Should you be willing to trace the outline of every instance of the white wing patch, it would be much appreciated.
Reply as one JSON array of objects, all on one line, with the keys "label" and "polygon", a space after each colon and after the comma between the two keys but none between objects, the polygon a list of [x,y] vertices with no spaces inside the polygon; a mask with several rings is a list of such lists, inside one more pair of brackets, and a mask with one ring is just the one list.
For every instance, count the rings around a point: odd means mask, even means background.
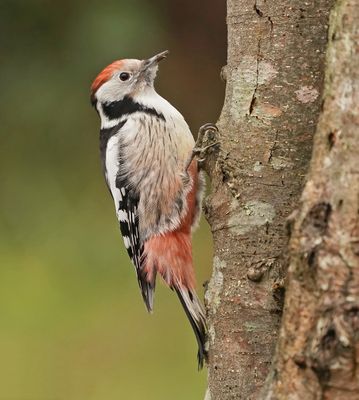
[{"label": "white wing patch", "polygon": [[126,248],[127,249],[131,247],[131,242],[129,237],[125,236],[123,236],[124,243]]},{"label": "white wing patch", "polygon": [[120,219],[118,207],[120,202],[122,201],[123,195],[120,190],[116,186],[116,177],[118,173],[119,167],[119,132],[117,134],[111,137],[108,142],[106,150],[106,161],[105,165],[106,169],[106,179],[114,200],[117,215],[119,220]]},{"label": "white wing patch", "polygon": [[129,222],[128,217],[128,213],[121,209],[120,208],[117,212],[117,216],[120,222],[121,221],[129,223],[127,222]]}]

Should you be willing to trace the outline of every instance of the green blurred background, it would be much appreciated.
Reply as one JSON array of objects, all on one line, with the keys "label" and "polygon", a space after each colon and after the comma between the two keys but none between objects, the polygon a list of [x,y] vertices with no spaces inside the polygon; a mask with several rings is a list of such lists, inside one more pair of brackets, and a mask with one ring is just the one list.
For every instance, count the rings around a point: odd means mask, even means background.
[{"label": "green blurred background", "polygon": [[[204,122],[215,122],[222,106],[224,86],[219,77],[220,68],[225,62],[225,2],[220,0],[193,1],[97,0],[0,0],[0,188],[0,400],[20,400],[203,399],[206,383],[206,372],[197,372],[195,339],[176,296],[159,282],[157,290],[154,315],[148,315],[142,302],[132,266],[125,253],[116,222],[112,203],[101,175],[98,146],[99,120],[89,101],[89,86],[99,70],[117,58],[144,58],[166,49],[170,49],[171,55],[160,67],[156,89],[183,113],[195,133]],[[194,252],[200,296],[203,295],[202,283],[210,277],[212,248],[208,225],[203,221],[194,238]]]}]

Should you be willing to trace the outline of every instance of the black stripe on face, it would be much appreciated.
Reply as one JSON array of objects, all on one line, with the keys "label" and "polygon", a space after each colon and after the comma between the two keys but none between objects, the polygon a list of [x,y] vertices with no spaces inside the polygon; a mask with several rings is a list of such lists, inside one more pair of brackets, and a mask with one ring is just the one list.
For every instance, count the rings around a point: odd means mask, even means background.
[{"label": "black stripe on face", "polygon": [[120,119],[123,115],[127,115],[132,114],[136,112],[143,112],[154,116],[160,119],[165,120],[165,118],[162,113],[159,112],[153,108],[148,107],[136,102],[128,96],[126,96],[121,100],[102,104],[103,111],[107,118],[111,120],[112,119]]}]

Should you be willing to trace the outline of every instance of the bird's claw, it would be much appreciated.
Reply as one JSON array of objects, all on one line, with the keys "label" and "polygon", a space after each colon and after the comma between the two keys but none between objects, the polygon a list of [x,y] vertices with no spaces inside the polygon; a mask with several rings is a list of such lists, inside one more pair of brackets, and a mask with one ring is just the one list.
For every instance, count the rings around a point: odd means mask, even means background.
[{"label": "bird's claw", "polygon": [[206,123],[199,128],[197,139],[195,146],[192,150],[191,154],[185,165],[185,172],[187,172],[188,168],[195,156],[202,156],[198,161],[199,166],[201,167],[205,160],[205,154],[208,149],[213,147],[219,145],[219,142],[212,143],[206,146],[202,147],[204,136],[207,134],[209,140],[213,140],[215,136],[214,135],[218,130],[217,126],[212,123]]},{"label": "bird's claw", "polygon": [[218,128],[215,124],[211,123],[207,123],[203,125],[199,128],[199,133],[203,132],[204,133],[209,130],[212,131],[218,132]]},{"label": "bird's claw", "polygon": [[211,137],[208,138],[212,140],[214,132],[215,133],[218,132],[218,128],[215,124],[211,123],[206,123],[199,128],[198,137],[197,136],[196,146],[197,148],[197,145],[202,144],[203,139],[205,134],[210,135],[208,134],[212,133]]}]

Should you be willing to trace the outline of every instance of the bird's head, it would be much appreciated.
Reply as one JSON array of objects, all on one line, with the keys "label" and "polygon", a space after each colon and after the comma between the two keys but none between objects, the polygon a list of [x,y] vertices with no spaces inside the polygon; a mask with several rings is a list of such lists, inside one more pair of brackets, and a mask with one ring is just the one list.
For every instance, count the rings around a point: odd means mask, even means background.
[{"label": "bird's head", "polygon": [[148,59],[143,60],[131,59],[124,59],[113,62],[100,72],[92,84],[91,89],[91,101],[94,106],[97,102],[104,103],[109,103],[123,99],[126,96],[134,97],[148,88],[153,88],[154,80],[156,76],[159,61],[167,57],[168,51],[164,51]]}]

